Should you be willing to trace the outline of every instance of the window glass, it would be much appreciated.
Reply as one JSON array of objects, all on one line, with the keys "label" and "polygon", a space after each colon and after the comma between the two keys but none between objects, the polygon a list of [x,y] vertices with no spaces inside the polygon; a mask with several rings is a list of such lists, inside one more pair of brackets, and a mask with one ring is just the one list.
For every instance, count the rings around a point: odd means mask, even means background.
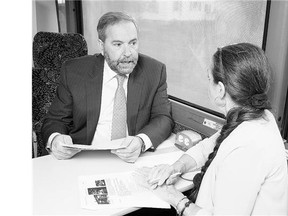
[{"label": "window glass", "polygon": [[154,0],[136,1],[132,0],[128,1],[90,1],[82,0],[84,31],[84,35],[88,44],[89,55],[99,51],[97,40],[98,36],[96,31],[97,23],[101,15],[109,11],[123,11],[133,16],[137,21],[140,29],[139,40],[139,52],[155,58],[165,63],[167,68],[168,94],[181,99],[201,106],[213,110],[218,111],[209,100],[208,95],[208,90],[207,69],[211,63],[211,57],[218,47],[233,43],[244,42],[248,42],[253,43],[261,47],[263,38],[264,26],[267,0],[246,1],[242,0],[226,1],[221,0],[197,1],[190,0],[182,1],[172,1]]}]

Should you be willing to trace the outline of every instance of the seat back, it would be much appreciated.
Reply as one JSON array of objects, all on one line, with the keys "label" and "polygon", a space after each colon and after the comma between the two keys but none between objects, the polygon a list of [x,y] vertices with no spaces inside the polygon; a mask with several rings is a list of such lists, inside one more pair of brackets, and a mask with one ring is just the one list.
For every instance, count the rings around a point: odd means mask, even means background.
[{"label": "seat back", "polygon": [[33,139],[34,147],[37,142],[37,150],[33,147],[33,155],[40,156],[46,155],[45,145],[42,141],[41,130],[43,119],[47,112],[56,94],[56,90],[59,82],[60,74],[60,69],[63,63],[67,60],[87,55],[88,53],[87,43],[82,35],[77,33],[65,33],[43,32],[39,32],[34,36],[33,43],[33,57],[32,80],[32,121],[33,131],[36,135]]}]

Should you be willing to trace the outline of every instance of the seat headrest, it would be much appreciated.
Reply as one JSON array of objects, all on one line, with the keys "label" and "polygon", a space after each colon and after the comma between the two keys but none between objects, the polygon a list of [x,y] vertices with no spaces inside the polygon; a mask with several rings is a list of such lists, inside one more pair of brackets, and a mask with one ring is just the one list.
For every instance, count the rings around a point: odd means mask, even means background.
[{"label": "seat headrest", "polygon": [[69,59],[83,56],[88,54],[88,50],[86,41],[84,37],[80,34],[76,33],[67,33],[45,32],[39,32],[34,36],[33,43],[33,62],[35,68],[60,68],[65,61]]}]

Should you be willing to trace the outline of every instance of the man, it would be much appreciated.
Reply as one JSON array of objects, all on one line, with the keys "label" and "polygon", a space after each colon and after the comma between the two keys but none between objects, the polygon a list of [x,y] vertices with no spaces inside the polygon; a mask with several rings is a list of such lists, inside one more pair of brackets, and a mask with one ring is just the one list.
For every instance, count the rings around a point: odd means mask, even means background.
[{"label": "man", "polygon": [[[62,144],[72,144],[97,145],[97,139],[111,140],[126,137],[122,144],[125,148],[110,151],[127,162],[135,162],[141,153],[149,149],[154,149],[170,135],[174,123],[171,116],[171,107],[167,94],[166,71],[165,65],[147,56],[138,53],[138,31],[137,26],[133,18],[121,12],[110,12],[105,14],[100,18],[97,28],[101,53],[75,59],[65,62],[61,69],[61,79],[56,96],[44,120],[42,130],[44,143],[47,143],[47,148],[57,159],[68,159],[80,151],[68,148]],[[113,135],[120,119],[123,123],[118,129],[122,130],[122,135]]]}]

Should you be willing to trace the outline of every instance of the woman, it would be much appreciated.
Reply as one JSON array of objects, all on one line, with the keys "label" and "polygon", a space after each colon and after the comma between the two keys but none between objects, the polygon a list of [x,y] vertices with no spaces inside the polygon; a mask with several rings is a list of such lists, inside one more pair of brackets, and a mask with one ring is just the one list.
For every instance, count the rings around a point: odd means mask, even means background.
[{"label": "woman", "polygon": [[[262,50],[254,45],[246,43],[241,43],[220,48],[213,56],[212,68],[208,73],[210,99],[219,107],[226,117],[226,122],[221,130],[208,139],[204,140],[184,153],[173,165],[162,165],[152,168],[148,175],[148,181],[156,194],[171,204],[180,215],[194,215],[199,214],[212,215],[240,215],[287,215],[288,211],[287,164],[283,142],[273,115],[268,109],[270,108],[267,94],[269,86],[270,70],[267,59]],[[201,172],[193,178],[194,188],[190,191],[190,196],[186,197],[173,186],[175,173],[184,173],[202,167]],[[155,186],[154,179],[160,179]]]}]

